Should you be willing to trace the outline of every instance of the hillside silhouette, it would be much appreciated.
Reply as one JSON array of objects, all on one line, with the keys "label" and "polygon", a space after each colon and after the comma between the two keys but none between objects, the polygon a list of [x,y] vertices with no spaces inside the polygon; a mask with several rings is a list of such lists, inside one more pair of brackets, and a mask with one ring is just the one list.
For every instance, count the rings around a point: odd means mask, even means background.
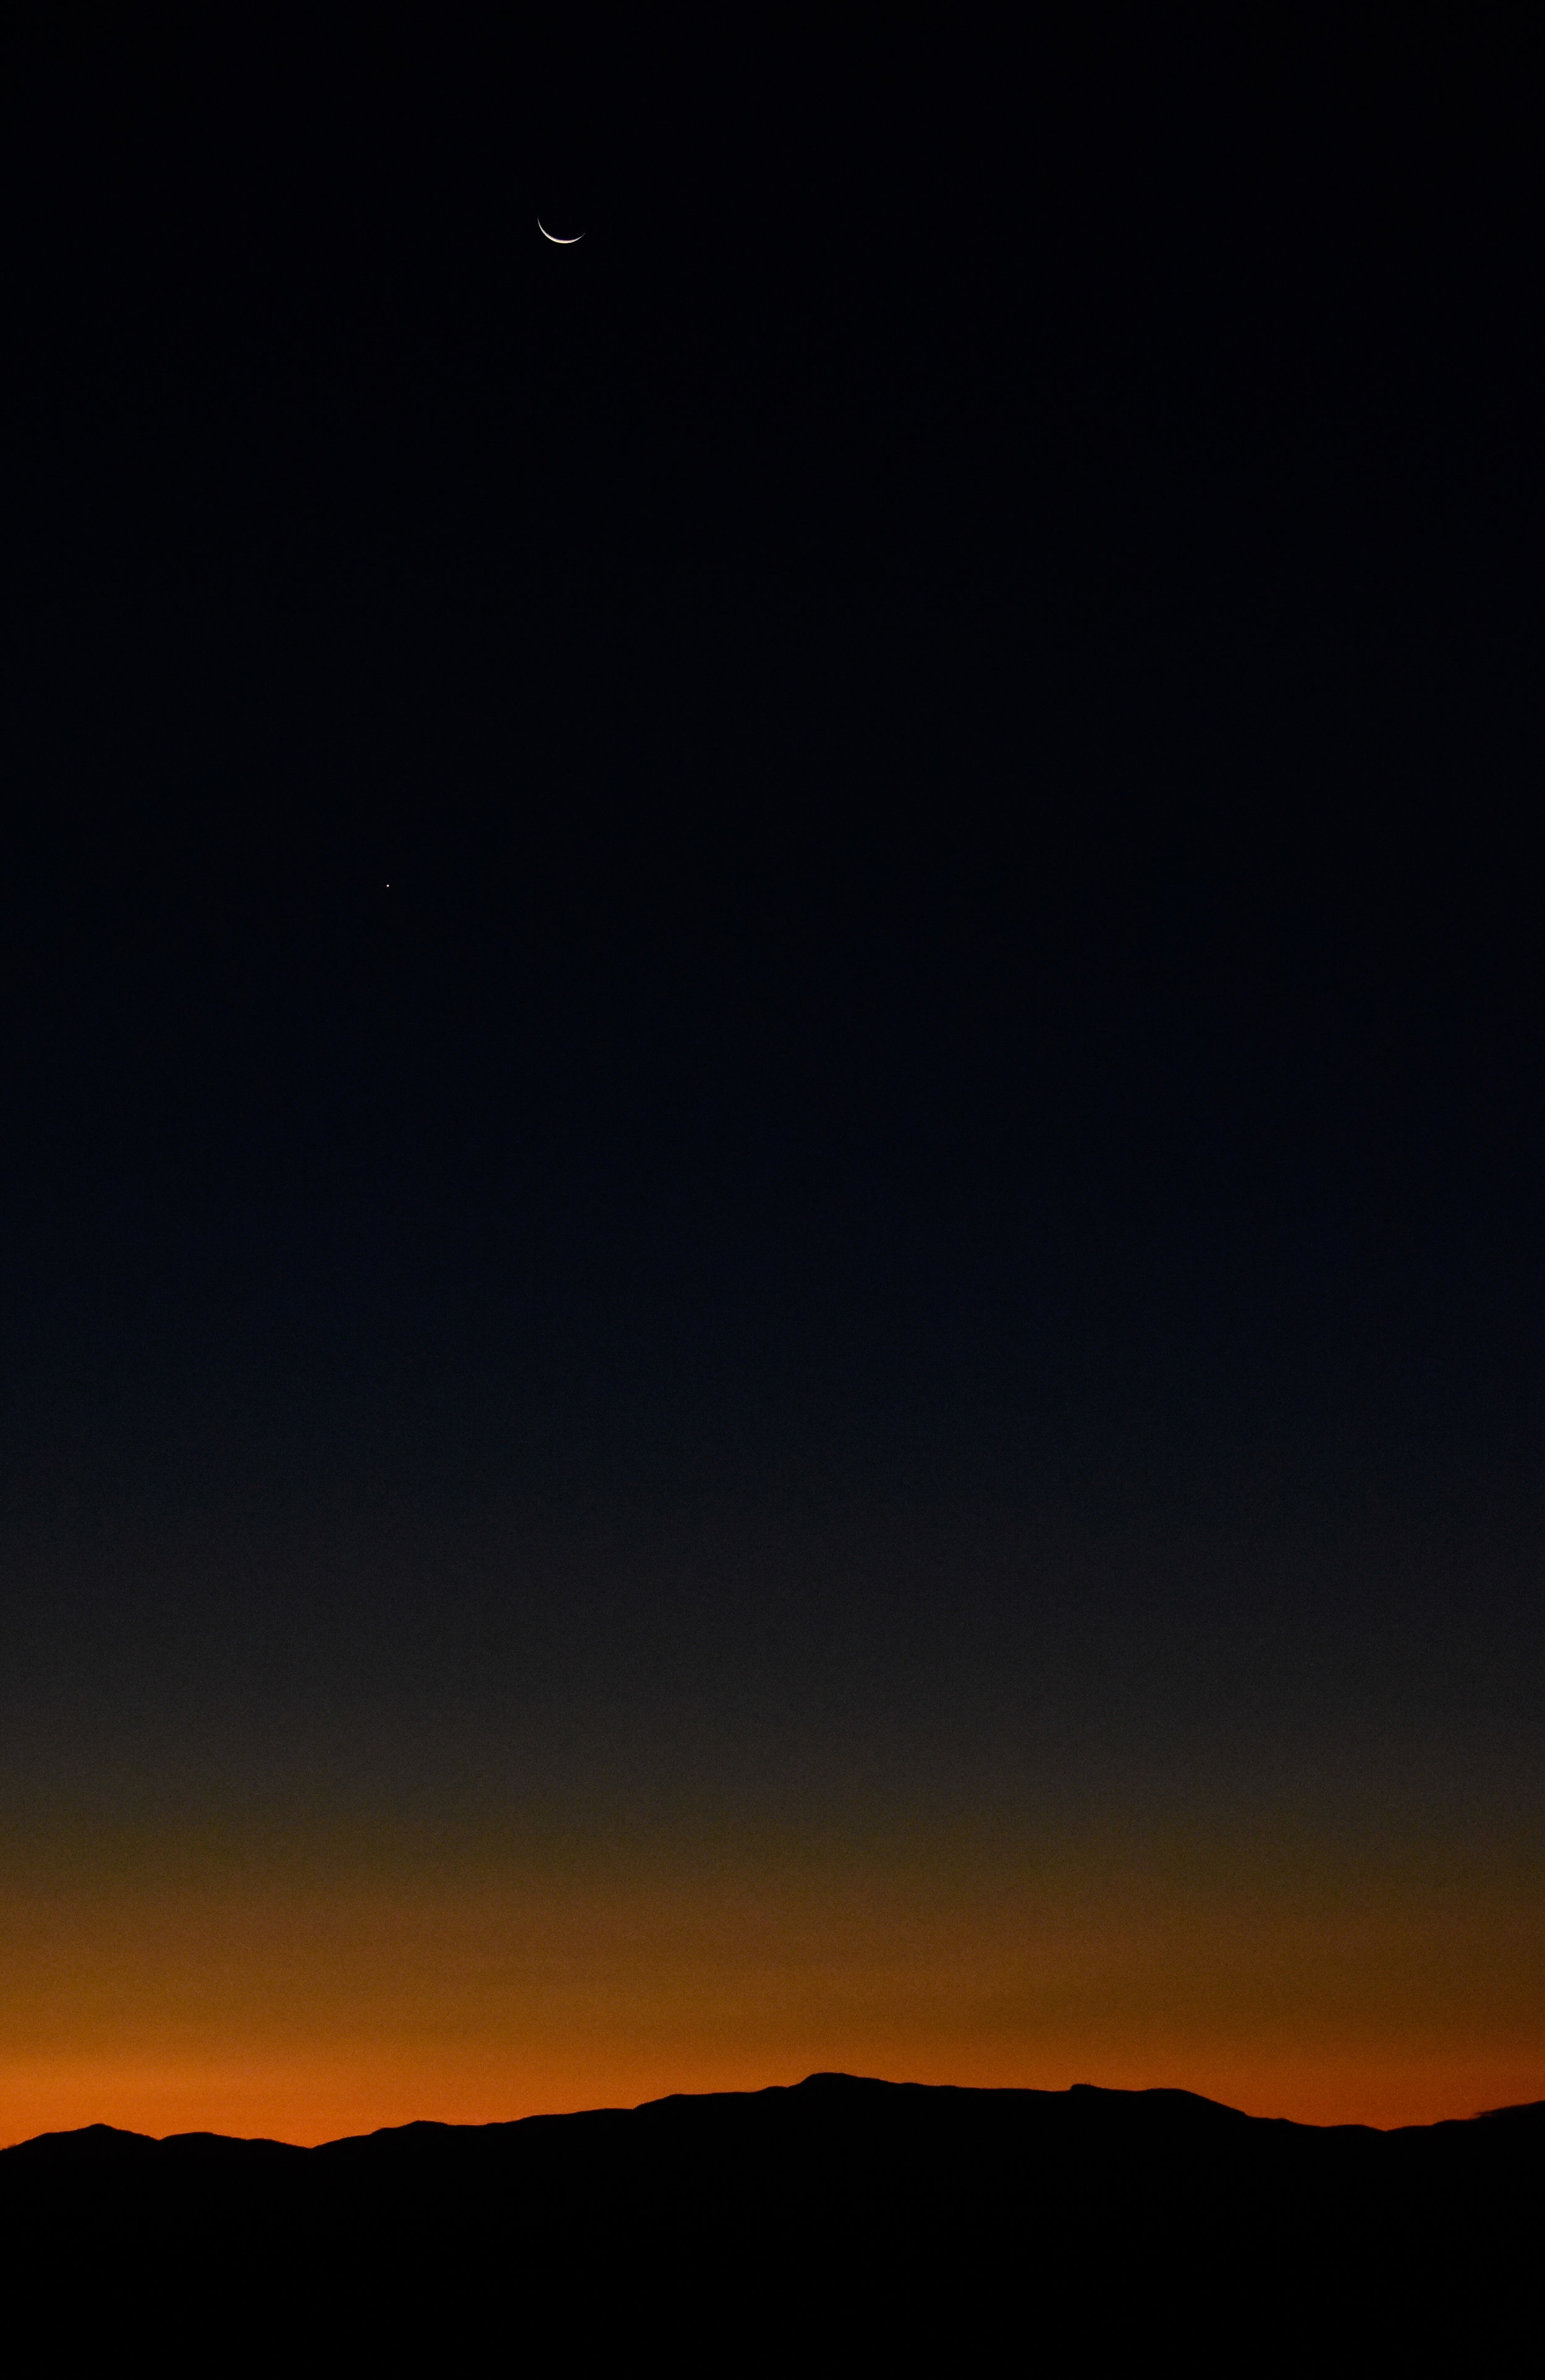
[{"label": "hillside silhouette", "polygon": [[157,2140],[97,2125],[0,2151],[0,2216],[18,2284],[78,2325],[156,2323],[271,2352],[287,2337],[326,2357],[353,2342],[376,2355],[547,2346],[600,2351],[648,2337],[686,2363],[752,2370],[788,2354],[976,2358],[996,2338],[1102,2361],[1167,2338],[1211,2368],[1320,2347],[1377,2356],[1504,2352],[1537,2289],[1545,2199],[1545,2103],[1393,2132],[1257,2119],[1181,2090],[964,2090],[820,2073],[789,2089],[667,2098],[642,2106],[469,2127],[420,2122],[308,2148],[196,2132]]}]

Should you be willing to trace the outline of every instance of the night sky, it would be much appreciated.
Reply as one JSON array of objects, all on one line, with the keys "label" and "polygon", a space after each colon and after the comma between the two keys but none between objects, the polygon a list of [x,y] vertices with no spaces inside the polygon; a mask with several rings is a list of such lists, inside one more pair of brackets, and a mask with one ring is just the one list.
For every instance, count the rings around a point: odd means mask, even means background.
[{"label": "night sky", "polygon": [[1417,11],[1381,39],[1164,27],[1078,11],[1079,34],[952,51],[943,37],[700,49],[582,27],[561,55],[494,36],[268,49],[187,20],[129,34],[45,10],[6,53],[3,135],[6,409],[0,1196],[0,2138],[94,2120],[317,2138],[420,2116],[477,2120],[845,2070],[954,2082],[1185,2084],[1260,2113],[1393,2124],[1545,2095],[1540,925],[1539,78],[1524,43]]}]

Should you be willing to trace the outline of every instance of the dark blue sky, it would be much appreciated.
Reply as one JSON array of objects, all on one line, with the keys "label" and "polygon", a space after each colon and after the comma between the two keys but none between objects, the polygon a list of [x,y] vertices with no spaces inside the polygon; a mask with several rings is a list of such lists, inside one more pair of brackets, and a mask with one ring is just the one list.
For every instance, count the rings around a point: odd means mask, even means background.
[{"label": "dark blue sky", "polygon": [[[511,54],[319,55],[296,78],[213,46],[37,48],[17,84],[7,260],[17,311],[7,528],[4,1375],[13,1793],[46,1841],[98,1816],[375,1809],[384,1836],[537,1803],[690,1827],[693,1809],[863,1839],[880,1809],[1013,1836],[1025,1799],[1134,1815],[1193,1796],[1202,1833],[1308,1777],[1308,1864],[1395,1824],[1417,1865],[1473,1825],[1536,1858],[1541,1148],[1531,809],[1540,770],[1534,120],[1506,62],[1407,30],[1389,55],[1050,43],[990,60],[696,62],[655,130],[621,70]],[[591,228],[560,253],[531,230],[550,191]]]}]

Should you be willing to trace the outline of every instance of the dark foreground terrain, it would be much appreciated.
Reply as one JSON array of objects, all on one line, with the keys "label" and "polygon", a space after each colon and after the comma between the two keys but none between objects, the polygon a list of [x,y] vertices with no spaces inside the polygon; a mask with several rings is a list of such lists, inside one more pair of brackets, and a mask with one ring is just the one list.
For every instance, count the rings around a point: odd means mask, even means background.
[{"label": "dark foreground terrain", "polygon": [[1257,2119],[1182,2091],[967,2091],[817,2074],[797,2086],[468,2128],[420,2123],[308,2149],[196,2133],[159,2141],[103,2127],[38,2138],[0,2153],[0,2207],[10,2322],[85,2351],[105,2336],[138,2344],[164,2368],[284,2360],[315,2369],[609,2364],[618,2352],[701,2370],[958,2368],[1128,2369],[1155,2356],[1191,2370],[1286,2368],[1308,2353],[1321,2369],[1505,2368],[1534,2332],[1545,2261],[1545,2103],[1395,2133]]}]

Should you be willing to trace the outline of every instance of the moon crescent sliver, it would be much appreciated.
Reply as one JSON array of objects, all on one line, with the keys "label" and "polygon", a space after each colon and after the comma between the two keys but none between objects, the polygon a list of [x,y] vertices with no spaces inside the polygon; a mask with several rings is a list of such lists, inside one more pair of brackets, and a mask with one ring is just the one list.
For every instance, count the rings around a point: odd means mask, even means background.
[{"label": "moon crescent sliver", "polygon": [[538,217],[538,227],[544,237],[554,244],[561,245],[578,244],[577,243],[586,236],[582,234],[563,237],[548,233]]}]

